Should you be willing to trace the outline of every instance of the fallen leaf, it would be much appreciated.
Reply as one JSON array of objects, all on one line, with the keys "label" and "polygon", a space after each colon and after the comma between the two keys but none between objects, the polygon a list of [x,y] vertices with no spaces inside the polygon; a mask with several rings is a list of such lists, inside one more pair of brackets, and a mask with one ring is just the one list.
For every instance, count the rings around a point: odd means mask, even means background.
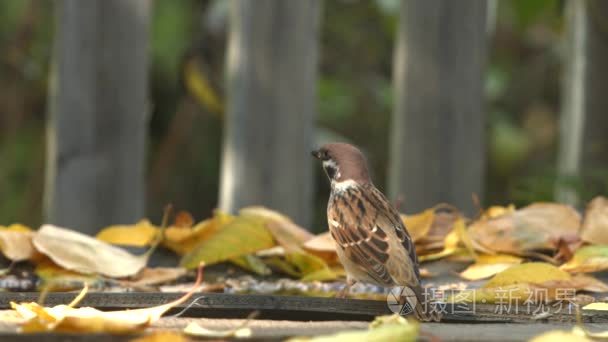
[{"label": "fallen leaf", "polygon": [[43,225],[33,238],[33,244],[38,251],[46,255],[57,264],[66,269],[88,274],[97,273],[116,278],[131,276],[142,270],[148,262],[149,253],[139,256],[135,256],[122,249],[113,246],[81,233],[51,225]]},{"label": "fallen leaf", "polygon": [[460,302],[471,302],[486,303],[531,302],[561,300],[569,300],[574,298],[576,290],[598,291],[603,292],[608,290],[608,285],[594,278],[585,276],[573,276],[548,263],[532,262],[513,266],[497,274],[479,289],[465,290],[450,297],[447,301]]},{"label": "fallen leaf", "polygon": [[337,255],[335,242],[328,231],[324,233],[320,234],[305,242],[303,245],[304,250],[323,259],[330,265],[334,265],[339,264],[338,256]]},{"label": "fallen leaf", "polygon": [[173,226],[179,227],[183,227],[188,228],[193,226],[194,224],[194,219],[190,213],[186,211],[179,211],[175,216]]},{"label": "fallen leaf", "polygon": [[195,293],[202,281],[202,266],[198,272],[197,281],[190,291],[180,298],[164,305],[141,309],[103,312],[91,307],[73,308],[86,295],[87,287],[68,305],[59,305],[52,307],[44,307],[36,303],[18,303],[11,302],[11,306],[25,321],[21,326],[21,331],[31,333],[54,331],[58,332],[99,333],[124,334],[139,331],[156,321],[170,309],[185,302]]},{"label": "fallen leaf", "polygon": [[413,241],[415,242],[426,236],[430,230],[434,220],[434,208],[430,208],[420,213],[412,215],[400,215]]},{"label": "fallen leaf", "polygon": [[96,235],[96,238],[107,243],[118,245],[140,247],[150,246],[154,243],[160,231],[160,229],[150,223],[146,218],[133,225],[115,225],[104,228]]},{"label": "fallen leaf", "polygon": [[[192,227],[176,226],[171,226],[166,229],[164,233],[163,245],[180,255],[184,255],[191,252],[195,247],[214,234],[223,227],[234,220],[234,216],[217,211],[216,210],[213,217],[199,223]],[[185,220],[183,218],[181,224],[185,224]]]},{"label": "fallen leaf", "polygon": [[246,270],[254,273],[260,275],[268,275],[272,273],[270,269],[261,259],[256,256],[250,254],[246,255],[237,257],[230,259],[232,263]]},{"label": "fallen leaf", "polygon": [[591,200],[587,206],[581,230],[581,237],[583,241],[593,244],[601,244],[608,245],[608,198],[600,196]]},{"label": "fallen leaf", "polygon": [[32,232],[32,229],[29,227],[22,224],[16,223],[8,226],[4,226],[0,225],[0,231],[6,231],[25,232]]},{"label": "fallen leaf", "polygon": [[593,310],[608,311],[608,303],[604,302],[595,302],[587,305],[582,308],[584,310]]},{"label": "fallen leaf", "polygon": [[0,250],[5,257],[12,261],[22,261],[31,259],[36,252],[33,246],[32,241],[33,234],[30,230],[12,229],[9,227],[4,229],[0,228]]},{"label": "fallen leaf", "polygon": [[506,214],[510,214],[516,211],[515,206],[511,204],[507,206],[492,206],[486,209],[482,214],[480,218],[483,219],[489,219],[498,217]]},{"label": "fallen leaf", "polygon": [[531,262],[513,266],[504,271],[497,274],[483,286],[485,288],[500,287],[514,284],[529,283],[539,284],[547,281],[556,280],[571,280],[571,275],[548,263],[536,262]]},{"label": "fallen leaf", "polygon": [[467,267],[463,272],[459,273],[460,277],[469,280],[478,280],[490,277],[507,269],[514,265],[519,264],[524,260],[519,257],[503,254],[490,255],[486,254],[481,255],[479,255],[475,263]]},{"label": "fallen leaf", "polygon": [[323,259],[311,254],[304,252],[291,252],[293,253],[288,253],[283,256],[278,256],[265,259],[266,263],[284,273],[296,278],[301,278],[302,281],[324,281],[336,279],[339,275],[328,266]]},{"label": "fallen leaf", "polygon": [[265,227],[264,220],[258,217],[250,216],[238,216],[223,226],[207,238],[203,240],[190,252],[183,257],[181,261],[181,266],[191,269],[196,267],[201,261],[208,265],[228,260],[237,257],[253,253],[257,251],[273,247],[275,244],[273,237]]},{"label": "fallen leaf", "polygon": [[[461,216],[453,224],[453,228],[451,232],[445,237],[444,246],[443,250],[439,252],[425,255],[418,256],[420,261],[430,261],[435,260],[449,256],[457,252],[462,250],[469,251],[469,254],[474,253],[470,244],[470,239],[468,235],[464,220]],[[465,249],[458,247],[462,244],[469,247]]]},{"label": "fallen leaf", "polygon": [[608,269],[608,245],[593,245],[589,246],[586,246],[579,249],[575,252],[572,259],[560,267],[562,270],[574,273],[585,273],[602,271]]},{"label": "fallen leaf", "polygon": [[69,291],[81,289],[85,286],[92,288],[102,288],[106,283],[102,278],[94,274],[84,274],[66,269],[56,264],[48,258],[45,258],[37,263],[35,270],[36,275],[41,279],[40,283],[37,288],[41,291]]},{"label": "fallen leaf", "polygon": [[293,222],[287,217],[275,211],[262,207],[257,206],[244,208],[239,211],[239,216],[250,216],[260,218],[263,220],[266,227],[271,233],[278,244],[282,246],[288,252],[292,252],[301,251],[301,245],[315,236]]},{"label": "fallen leaf", "polygon": [[[434,207],[425,211],[418,215],[418,222],[414,222],[413,230],[415,235],[423,234],[415,239],[417,251],[433,253],[438,249],[445,249],[445,242],[448,234],[453,231],[454,225],[459,219],[464,219],[458,209],[451,205],[447,204],[439,204]],[[426,226],[432,215],[432,223],[430,228]],[[407,226],[408,222],[405,222],[409,233],[410,227]]]},{"label": "fallen leaf", "polygon": [[555,243],[561,238],[568,239],[577,235],[581,220],[580,215],[572,207],[555,203],[536,203],[516,211],[493,218],[477,220],[468,228],[469,235],[476,245],[491,251],[517,254],[540,249],[555,249]]}]

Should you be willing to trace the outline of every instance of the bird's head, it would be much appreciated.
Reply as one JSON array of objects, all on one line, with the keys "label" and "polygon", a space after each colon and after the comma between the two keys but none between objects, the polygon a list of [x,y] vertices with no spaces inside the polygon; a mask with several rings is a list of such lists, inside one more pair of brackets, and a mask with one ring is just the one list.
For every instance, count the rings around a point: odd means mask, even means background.
[{"label": "bird's head", "polygon": [[321,146],[318,150],[312,151],[312,155],[316,158],[322,161],[323,167],[333,186],[338,183],[353,181],[362,184],[371,182],[365,157],[359,149],[352,145],[344,143],[331,143]]}]

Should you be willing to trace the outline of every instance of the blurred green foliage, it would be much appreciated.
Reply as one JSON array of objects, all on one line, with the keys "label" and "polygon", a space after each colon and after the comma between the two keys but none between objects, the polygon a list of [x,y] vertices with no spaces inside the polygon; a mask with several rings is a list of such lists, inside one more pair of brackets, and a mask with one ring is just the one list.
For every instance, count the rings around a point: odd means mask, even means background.
[{"label": "blurred green foliage", "polygon": [[[516,203],[520,205],[539,200],[552,200],[556,180],[555,161],[557,142],[560,61],[557,48],[562,32],[562,2],[558,0],[499,0],[490,48],[486,77],[488,136],[488,154],[486,204]],[[191,98],[183,83],[183,61],[194,59],[221,94],[226,25],[226,6],[216,6],[220,0],[155,0],[152,20],[151,41],[151,105],[148,192],[148,215],[157,219],[166,203],[171,202],[178,208],[190,210],[198,218],[208,217],[217,203],[221,143],[222,117],[212,113]],[[375,182],[384,189],[388,160],[388,140],[392,99],[391,74],[394,38],[399,8],[399,0],[378,0],[374,1],[325,1],[320,36],[320,71],[318,87],[318,124],[333,135],[355,142],[368,153]],[[44,181],[44,130],[48,74],[52,45],[53,1],[0,1],[0,138],[0,225],[18,221],[35,226],[41,222],[42,196]],[[608,170],[600,169],[587,175],[591,183],[576,179],[561,180],[576,189],[584,200],[608,190]],[[324,228],[324,213],[328,187],[322,173],[315,167],[318,176],[316,228]],[[222,30],[209,30],[212,9],[215,27],[224,25]]]}]

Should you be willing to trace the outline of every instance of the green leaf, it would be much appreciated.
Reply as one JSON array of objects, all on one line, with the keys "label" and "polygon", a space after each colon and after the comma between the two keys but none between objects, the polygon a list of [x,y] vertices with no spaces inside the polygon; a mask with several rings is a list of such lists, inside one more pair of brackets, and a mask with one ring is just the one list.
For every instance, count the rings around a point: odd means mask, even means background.
[{"label": "green leaf", "polygon": [[240,216],[224,226],[207,239],[203,241],[182,258],[180,265],[185,268],[192,269],[196,268],[201,261],[208,265],[218,263],[234,258],[246,255],[275,246],[275,242],[271,234],[266,228],[263,220],[257,217],[245,216]]}]

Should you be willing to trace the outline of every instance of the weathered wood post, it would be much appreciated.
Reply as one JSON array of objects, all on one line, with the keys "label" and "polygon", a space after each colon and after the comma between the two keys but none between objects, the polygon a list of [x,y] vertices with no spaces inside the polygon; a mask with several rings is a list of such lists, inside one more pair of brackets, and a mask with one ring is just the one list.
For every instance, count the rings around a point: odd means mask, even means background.
[{"label": "weathered wood post", "polygon": [[607,113],[608,99],[606,92],[608,85],[608,26],[605,19],[608,15],[608,2],[592,0],[586,1],[576,0],[569,0],[566,6],[566,30],[564,74],[562,88],[562,99],[560,123],[560,135],[557,167],[560,178],[556,187],[556,200],[575,205],[580,203],[576,190],[568,185],[568,178],[584,178],[589,170],[608,169],[608,117]]},{"label": "weathered wood post", "polygon": [[309,156],[312,145],[316,98],[317,37],[321,2],[314,0],[285,2],[281,0],[232,0],[231,5],[231,18],[227,58],[228,96],[227,114],[225,125],[220,191],[220,208],[226,211],[233,212],[246,205],[264,205],[287,214],[299,224],[306,226],[310,223],[312,203],[313,177],[312,160]]},{"label": "weathered wood post", "polygon": [[145,0],[62,0],[57,2],[57,11],[53,74],[50,87],[50,113],[48,121],[45,209],[48,222],[91,233],[108,224],[133,222],[144,215],[144,167],[146,132],[147,103],[149,14],[151,1]]},{"label": "weathered wood post", "polygon": [[404,0],[401,4],[400,20],[394,57],[394,79],[395,105],[393,117],[390,166],[389,171],[389,193],[392,198],[403,197],[404,202],[403,209],[409,212],[421,210],[442,202],[452,203],[469,214],[473,214],[472,194],[483,195],[483,184],[485,156],[485,114],[483,110],[483,76],[486,52],[486,0],[447,1],[437,0]]}]

